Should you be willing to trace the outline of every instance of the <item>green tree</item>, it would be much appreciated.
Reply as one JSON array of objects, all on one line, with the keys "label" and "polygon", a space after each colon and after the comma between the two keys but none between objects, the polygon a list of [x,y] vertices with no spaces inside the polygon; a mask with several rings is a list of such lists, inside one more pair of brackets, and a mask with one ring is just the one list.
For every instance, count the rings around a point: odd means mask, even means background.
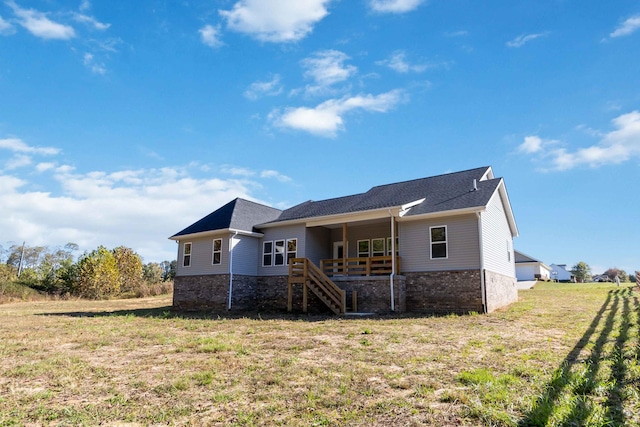
[{"label": "green tree", "polygon": [[74,288],[74,293],[86,298],[97,299],[107,298],[116,295],[120,292],[120,276],[117,263],[113,253],[101,245],[99,248],[87,254],[82,255],[77,264],[77,271],[76,282]]},{"label": "green tree", "polygon": [[120,292],[125,293],[137,293],[139,290],[143,282],[143,266],[141,257],[134,251],[130,248],[119,246],[113,250],[113,255],[117,265],[119,286]]},{"label": "green tree", "polygon": [[143,268],[143,273],[144,281],[152,285],[157,284],[162,282],[164,273],[163,267],[158,263],[146,263]]},{"label": "green tree", "polygon": [[580,261],[571,269],[572,274],[574,275],[577,281],[583,283],[591,279],[591,269],[589,265],[584,262]]}]

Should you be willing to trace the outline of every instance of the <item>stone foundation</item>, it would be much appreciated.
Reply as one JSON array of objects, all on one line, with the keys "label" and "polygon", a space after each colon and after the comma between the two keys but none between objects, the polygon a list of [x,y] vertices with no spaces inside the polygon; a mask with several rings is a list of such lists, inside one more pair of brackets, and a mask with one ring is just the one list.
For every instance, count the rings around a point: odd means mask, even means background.
[{"label": "stone foundation", "polygon": [[[388,276],[384,277],[380,276],[369,276],[367,277],[354,277],[348,278],[336,277],[332,278],[338,287],[346,291],[347,308],[352,309],[352,299],[353,291],[357,291],[357,312],[376,313],[391,313],[391,297],[390,280]],[[406,282],[404,276],[396,276],[394,279],[394,304],[395,312],[401,313],[406,311]]]},{"label": "stone foundation", "polygon": [[444,271],[405,273],[406,279],[406,310],[410,312],[435,313],[454,313],[483,312],[480,270],[462,270],[460,271]]},{"label": "stone foundation", "polygon": [[[176,276],[174,280],[173,307],[183,310],[201,310],[224,311],[228,309],[229,284],[230,276],[227,274],[217,275]],[[232,310],[253,310],[256,306],[257,277],[240,275],[235,274],[233,279],[232,296]]]},{"label": "stone foundation", "polygon": [[[395,312],[440,313],[454,313],[483,312],[480,275],[480,270],[407,273],[394,279],[394,296]],[[268,276],[262,277],[234,275],[232,298],[232,311],[256,310],[287,312],[288,276]],[[176,276],[174,283],[173,306],[181,310],[200,310],[227,311],[229,284],[229,274],[222,275]],[[353,290],[357,292],[357,312],[391,313],[389,277],[368,277],[332,278],[339,288],[346,290],[347,309],[351,310]],[[516,279],[486,270],[485,279],[488,312],[517,301]],[[308,312],[315,314],[328,314],[332,313],[312,291],[308,293]],[[293,285],[293,311],[302,312],[302,285]]]}]

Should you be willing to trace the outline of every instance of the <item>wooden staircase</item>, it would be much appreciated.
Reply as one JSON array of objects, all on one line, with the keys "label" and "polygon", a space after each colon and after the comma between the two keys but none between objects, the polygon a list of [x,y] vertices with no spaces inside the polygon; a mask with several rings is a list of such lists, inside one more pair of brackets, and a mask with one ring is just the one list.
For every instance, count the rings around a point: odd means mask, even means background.
[{"label": "wooden staircase", "polygon": [[292,311],[292,288],[294,284],[303,284],[303,312],[307,312],[308,298],[308,288],[326,305],[336,314],[344,314],[346,309],[346,292],[338,287],[334,282],[307,258],[294,258],[289,261],[288,298],[288,311]]}]

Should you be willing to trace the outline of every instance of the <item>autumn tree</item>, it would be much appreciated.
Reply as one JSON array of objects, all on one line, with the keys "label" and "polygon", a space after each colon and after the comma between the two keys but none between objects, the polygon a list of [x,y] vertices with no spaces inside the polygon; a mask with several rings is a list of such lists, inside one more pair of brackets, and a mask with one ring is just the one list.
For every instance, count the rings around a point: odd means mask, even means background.
[{"label": "autumn tree", "polygon": [[577,281],[583,283],[591,279],[591,269],[589,265],[584,262],[580,261],[571,269],[572,274],[574,275]]},{"label": "autumn tree", "polygon": [[144,281],[152,285],[160,283],[164,280],[164,269],[160,263],[148,263],[143,266],[143,273]]},{"label": "autumn tree", "polygon": [[620,282],[625,282],[629,281],[629,278],[626,272],[623,270],[614,267],[607,270],[606,270],[604,274],[608,276],[612,281],[614,281],[616,276],[619,278]]},{"label": "autumn tree", "polygon": [[76,281],[73,292],[85,298],[98,299],[109,297],[120,293],[120,276],[117,263],[113,252],[100,245],[99,248],[81,256],[77,264],[77,272]]},{"label": "autumn tree", "polygon": [[113,250],[113,255],[116,262],[118,273],[118,279],[120,292],[125,293],[137,293],[139,290],[143,282],[143,266],[141,257],[134,251],[130,248],[119,246]]}]

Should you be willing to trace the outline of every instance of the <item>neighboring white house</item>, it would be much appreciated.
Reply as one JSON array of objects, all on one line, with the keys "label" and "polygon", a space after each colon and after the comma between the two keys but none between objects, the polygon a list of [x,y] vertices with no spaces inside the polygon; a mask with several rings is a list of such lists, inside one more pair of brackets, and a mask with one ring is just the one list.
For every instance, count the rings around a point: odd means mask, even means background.
[{"label": "neighboring white house", "polygon": [[374,187],[363,193],[318,201],[308,201],[282,211],[242,199],[235,199],[170,238],[178,243],[178,263],[174,286],[174,307],[183,309],[246,310],[276,310],[325,306],[337,313],[344,313],[347,308],[370,312],[489,312],[517,300],[513,239],[518,232],[503,178],[495,178],[490,166]]},{"label": "neighboring white house", "polygon": [[515,258],[516,276],[518,281],[545,280],[553,279],[551,272],[552,272],[552,268],[540,261],[517,250],[514,250]]},{"label": "neighboring white house", "polygon": [[575,277],[571,272],[566,269],[566,264],[551,264],[551,269],[552,279],[562,282],[575,282]]}]

